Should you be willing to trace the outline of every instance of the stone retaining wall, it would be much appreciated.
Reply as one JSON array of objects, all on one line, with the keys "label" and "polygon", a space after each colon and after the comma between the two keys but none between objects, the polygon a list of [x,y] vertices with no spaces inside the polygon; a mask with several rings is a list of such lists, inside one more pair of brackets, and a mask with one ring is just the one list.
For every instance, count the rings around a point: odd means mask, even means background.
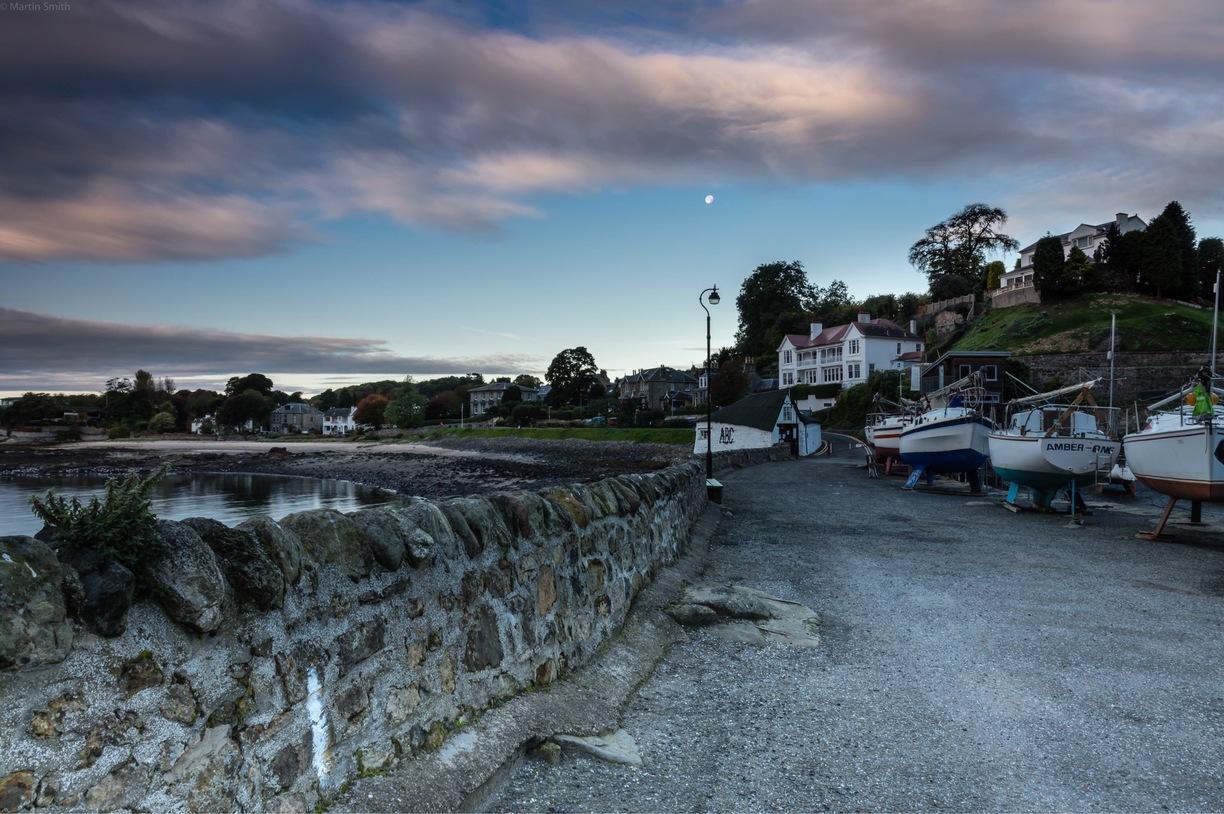
[{"label": "stone retaining wall", "polygon": [[[303,512],[275,522],[264,516],[231,529],[213,521],[158,522],[159,552],[134,570],[151,599],[136,601],[125,619],[82,604],[81,578],[94,579],[100,570],[79,558],[62,563],[47,545],[27,537],[0,539],[0,809],[130,809],[150,811],[308,810],[349,779],[425,749],[436,749],[482,711],[524,689],[543,686],[585,661],[621,624],[637,591],[686,547],[693,523],[706,505],[703,464],[697,459],[659,472],[610,478],[588,485],[431,502],[415,499],[346,514],[328,510]],[[784,448],[718,455],[720,469],[789,457]],[[130,580],[112,589],[131,592]]]},{"label": "stone retaining wall", "polygon": [[[1207,352],[1118,352],[1115,362],[1115,406],[1128,406],[1137,399],[1142,403],[1147,399],[1174,391],[1190,378],[1211,355]],[[1040,388],[1049,381],[1072,385],[1073,375],[1081,371],[1104,379],[1096,392],[1097,401],[1103,405],[1107,400],[1109,361],[1105,352],[1020,355],[1017,360],[1029,367],[1031,382]]]}]

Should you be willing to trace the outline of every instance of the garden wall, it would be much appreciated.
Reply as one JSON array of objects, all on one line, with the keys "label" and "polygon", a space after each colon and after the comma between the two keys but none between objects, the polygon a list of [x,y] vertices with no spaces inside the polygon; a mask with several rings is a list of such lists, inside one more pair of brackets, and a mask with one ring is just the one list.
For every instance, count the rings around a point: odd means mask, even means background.
[{"label": "garden wall", "polygon": [[[155,551],[136,570],[151,599],[136,601],[125,619],[93,600],[107,572],[76,559],[70,568],[46,545],[25,536],[0,540],[0,811],[38,808],[133,809],[150,811],[307,810],[348,780],[424,749],[435,749],[473,717],[524,688],[544,686],[588,659],[621,624],[637,591],[686,547],[693,524],[706,505],[703,466],[696,460],[654,473],[618,476],[586,485],[430,502],[419,499],[343,514],[327,509],[249,521],[233,530],[211,521],[159,522]],[[720,456],[720,467],[789,457],[784,448]]]}]

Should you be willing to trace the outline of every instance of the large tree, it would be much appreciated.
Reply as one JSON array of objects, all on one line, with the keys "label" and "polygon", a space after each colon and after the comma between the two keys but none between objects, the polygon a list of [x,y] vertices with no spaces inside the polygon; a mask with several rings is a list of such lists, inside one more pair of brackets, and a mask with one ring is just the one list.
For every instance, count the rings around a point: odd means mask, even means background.
[{"label": "large tree", "polygon": [[749,382],[744,372],[742,360],[732,359],[719,366],[710,384],[710,399],[714,407],[720,407],[732,404],[748,394]]},{"label": "large tree", "polygon": [[1209,299],[1213,298],[1217,274],[1224,268],[1224,241],[1217,237],[1202,238],[1198,244],[1197,252],[1200,286],[1200,295]]},{"label": "large tree", "polygon": [[254,389],[249,389],[228,397],[218,410],[218,420],[222,426],[231,427],[240,427],[250,420],[261,426],[265,423],[272,409],[272,404],[264,394]]},{"label": "large tree", "polygon": [[[739,319],[737,342],[741,353],[754,357],[767,356],[776,352],[782,334],[802,328],[816,295],[799,261],[779,261],[760,265],[744,280],[736,300]],[[778,323],[781,317],[784,324]]]},{"label": "large tree", "polygon": [[371,426],[376,430],[380,429],[386,420],[386,413],[389,401],[386,397],[380,394],[370,394],[359,401],[352,419],[358,424]]},{"label": "large tree", "polygon": [[1064,273],[1065,259],[1061,239],[1048,234],[1035,243],[1033,259],[1034,284],[1043,299],[1056,300],[1065,295],[1065,282]]},{"label": "large tree", "polygon": [[1200,287],[1196,245],[1196,233],[1189,214],[1178,201],[1170,201],[1157,219],[1167,220],[1176,238],[1178,247],[1179,269],[1178,280],[1175,293],[1182,297],[1191,298],[1198,296]]},{"label": "large tree", "polygon": [[598,369],[591,353],[583,345],[558,352],[551,362],[546,373],[546,378],[552,389],[549,394],[549,399],[554,406],[581,402],[598,374]]},{"label": "large tree", "polygon": [[[941,292],[967,288],[977,292],[984,290],[986,281],[984,269],[986,254],[1017,249],[1019,244],[1015,239],[1000,230],[1007,220],[1007,214],[1003,209],[973,202],[948,218],[927,229],[922,237],[911,246],[909,257],[910,263],[927,274],[934,297],[937,285]],[[950,276],[961,280],[942,279]]]},{"label": "large tree", "polygon": [[1140,257],[1139,274],[1141,285],[1157,297],[1180,294],[1182,280],[1182,257],[1183,247],[1177,226],[1173,219],[1159,216],[1153,219],[1144,233],[1142,252]]},{"label": "large tree", "polygon": [[[407,376],[404,381],[396,389],[384,410],[385,421],[398,427],[405,428],[420,426],[425,419],[428,400],[419,391],[411,376]],[[452,391],[443,391],[450,394],[457,406],[459,399]]]},{"label": "large tree", "polygon": [[539,378],[529,374],[520,374],[514,378],[514,384],[524,387],[536,388],[537,390],[541,385],[541,381]]},{"label": "large tree", "polygon": [[228,380],[225,391],[227,395],[239,394],[247,390],[253,390],[264,393],[272,391],[274,384],[270,378],[262,374],[253,373],[242,377],[233,377]]}]

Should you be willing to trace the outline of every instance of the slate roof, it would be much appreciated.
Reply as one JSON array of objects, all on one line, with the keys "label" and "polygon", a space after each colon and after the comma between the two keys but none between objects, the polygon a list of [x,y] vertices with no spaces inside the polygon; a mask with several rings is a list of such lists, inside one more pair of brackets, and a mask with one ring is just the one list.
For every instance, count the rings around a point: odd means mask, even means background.
[{"label": "slate roof", "polygon": [[517,385],[513,382],[494,382],[468,390],[467,393],[478,392],[493,392],[504,391],[513,386],[519,388],[521,392],[536,392],[536,388],[526,385]]},{"label": "slate roof", "polygon": [[641,370],[636,373],[626,376],[624,380],[629,381],[658,382],[669,383],[697,384],[697,380],[693,375],[665,366]]},{"label": "slate roof", "polygon": [[867,337],[892,338],[921,342],[921,338],[913,334],[890,320],[882,318],[876,318],[866,322],[857,322],[826,328],[814,339],[802,334],[787,334],[787,339],[798,349],[802,349],[840,343],[851,326],[855,326],[861,334]]},{"label": "slate roof", "polygon": [[328,408],[324,413],[325,418],[335,420],[347,420],[351,413],[351,408],[345,407]]},{"label": "slate roof", "polygon": [[783,406],[789,394],[789,390],[773,390],[749,395],[732,404],[713,413],[711,420],[715,422],[751,427],[768,431],[772,431],[776,426]]},{"label": "slate roof", "polygon": [[288,403],[277,408],[272,412],[283,414],[311,414],[320,412],[314,406],[307,403]]},{"label": "slate roof", "polygon": [[907,351],[894,358],[895,361],[921,361],[923,356],[922,351]]}]

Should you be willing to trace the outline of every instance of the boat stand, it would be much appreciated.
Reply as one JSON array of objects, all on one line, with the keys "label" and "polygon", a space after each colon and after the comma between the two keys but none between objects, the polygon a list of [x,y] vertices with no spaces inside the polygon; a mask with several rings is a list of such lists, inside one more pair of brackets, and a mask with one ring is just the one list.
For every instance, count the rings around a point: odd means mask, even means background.
[{"label": "boat stand", "polygon": [[1141,532],[1136,535],[1137,538],[1153,541],[1164,539],[1171,539],[1171,537],[1163,533],[1174,507],[1177,502],[1177,498],[1170,497],[1154,530],[1150,532]]},{"label": "boat stand", "polygon": [[915,489],[920,478],[924,475],[926,476],[926,484],[931,487],[934,483],[934,472],[928,472],[926,466],[916,466],[911,471],[903,487],[904,490],[911,490]]}]

